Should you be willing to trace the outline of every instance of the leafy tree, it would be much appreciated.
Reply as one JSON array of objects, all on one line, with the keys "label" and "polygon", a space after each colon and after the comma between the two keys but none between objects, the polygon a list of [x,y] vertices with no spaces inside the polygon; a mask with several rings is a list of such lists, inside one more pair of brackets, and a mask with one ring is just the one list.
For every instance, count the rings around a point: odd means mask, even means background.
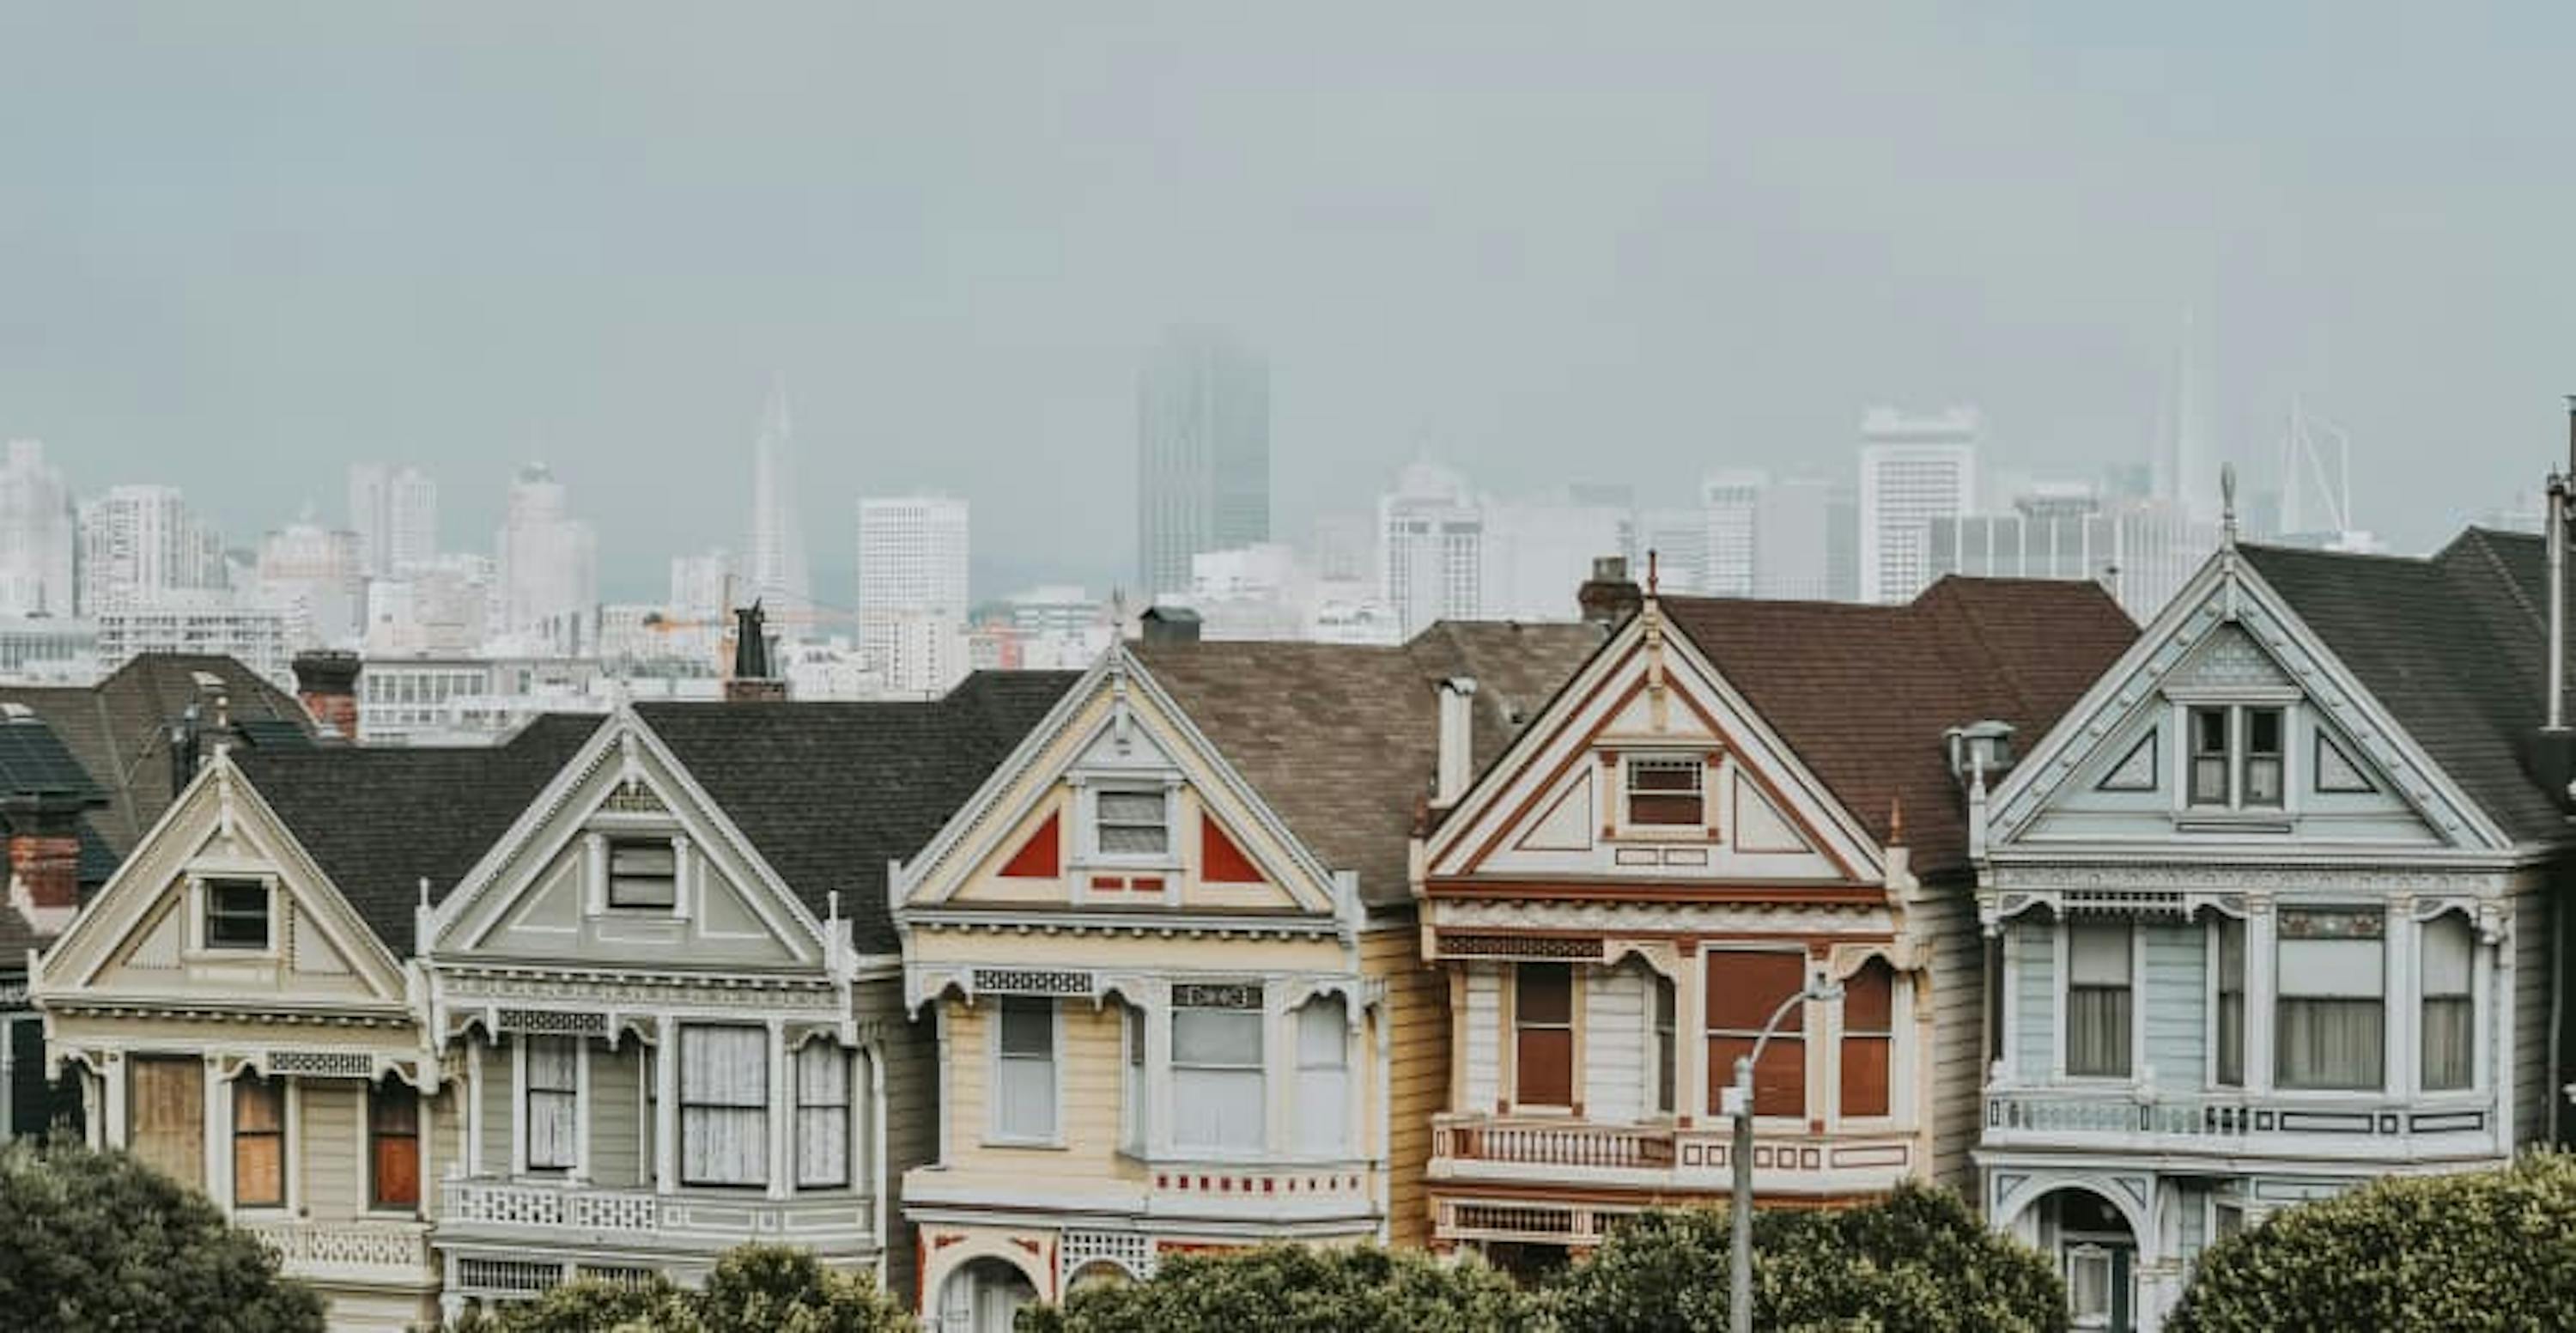
[{"label": "leafy tree", "polygon": [[1473,1256],[1448,1265],[1425,1254],[1364,1247],[1278,1245],[1234,1252],[1182,1255],[1165,1260],[1150,1281],[1125,1285],[1105,1284],[1076,1291],[1059,1307],[1031,1307],[1019,1315],[1018,1333],[1365,1333],[1532,1333],[1545,1327],[1539,1302]]},{"label": "leafy tree", "polygon": [[447,1326],[447,1333],[909,1333],[917,1327],[909,1312],[877,1287],[871,1275],[825,1269],[808,1251],[782,1246],[744,1245],[722,1255],[701,1292],[684,1291],[659,1276],[642,1284],[614,1284],[588,1279],[559,1286],[538,1299],[472,1315]]},{"label": "leafy tree", "polygon": [[2304,1330],[2442,1330],[2446,1333],[2529,1333],[2576,1328],[2576,1157],[2546,1151],[2526,1156],[2506,1169],[2437,1177],[2388,1178],[2331,1199],[2291,1208],[2204,1251],[2183,1300],[2165,1324],[2170,1333],[2300,1333]]},{"label": "leafy tree", "polygon": [[63,1141],[41,1147],[20,1141],[0,1148],[0,1324],[75,1333],[97,1330],[184,1329],[223,1333],[317,1333],[324,1328],[324,1304],[310,1289],[281,1277],[275,1257],[253,1237],[230,1228],[210,1201],[122,1153],[99,1153]]},{"label": "leafy tree", "polygon": [[[1907,1184],[1885,1201],[1847,1209],[1761,1211],[1754,1225],[1754,1324],[1784,1333],[2055,1333],[2068,1325],[2063,1285],[2045,1257],[1988,1229],[1954,1192]],[[1564,1333],[1721,1333],[1728,1327],[1730,1220],[1722,1209],[1648,1212],[1620,1226],[1595,1254],[1565,1270],[1551,1289],[1552,1307]]]}]

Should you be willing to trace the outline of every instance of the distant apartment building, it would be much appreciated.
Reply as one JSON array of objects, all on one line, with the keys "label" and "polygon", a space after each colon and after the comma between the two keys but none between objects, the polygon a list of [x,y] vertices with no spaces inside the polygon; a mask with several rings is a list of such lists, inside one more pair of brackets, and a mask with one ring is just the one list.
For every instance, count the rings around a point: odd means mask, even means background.
[{"label": "distant apartment building", "polygon": [[1709,475],[1702,487],[1704,525],[1702,567],[1698,593],[1721,597],[1749,597],[1758,595],[1763,512],[1772,488],[1768,474],[1759,470],[1732,470]]},{"label": "distant apartment building", "polygon": [[77,521],[69,490],[59,469],[46,462],[42,443],[31,439],[8,442],[5,463],[0,463],[0,615],[70,617],[76,611],[75,557]]},{"label": "distant apartment building", "polygon": [[2153,618],[2219,546],[2219,524],[2192,520],[2176,502],[2142,497],[2103,499],[2087,486],[2062,484],[2038,487],[2015,499],[2011,512],[1938,518],[1927,526],[1928,579],[1954,574],[1990,577],[2100,581],[2131,617],[2143,624]]},{"label": "distant apartment building", "polygon": [[1379,519],[1382,598],[1396,620],[1399,641],[1440,619],[1477,619],[1486,616],[1484,586],[1486,526],[1483,505],[1469,493],[1465,478],[1456,472],[1424,461],[1405,467],[1393,491],[1379,498]]},{"label": "distant apartment building", "polygon": [[293,690],[294,678],[291,665],[295,647],[290,631],[290,612],[282,607],[239,604],[220,588],[170,592],[147,604],[129,604],[102,612],[95,619],[100,667],[110,673],[136,657],[148,654],[179,654],[232,657],[282,689]]},{"label": "distant apartment building", "polygon": [[367,585],[363,648],[370,655],[462,654],[475,650],[490,636],[498,593],[495,563],[487,557],[452,553],[412,567],[400,578],[370,580]]},{"label": "distant apartment building", "polygon": [[576,656],[588,648],[588,627],[597,607],[597,539],[591,525],[571,517],[566,488],[543,463],[533,463],[520,468],[510,489],[505,519],[497,540],[500,614],[495,633],[550,651]]},{"label": "distant apartment building", "polygon": [[367,601],[361,535],[352,531],[327,529],[311,523],[295,523],[266,534],[259,549],[256,570],[256,600],[286,612],[290,640],[296,648],[336,647],[357,642],[363,633]]},{"label": "distant apartment building", "polygon": [[363,576],[370,578],[392,577],[435,560],[438,553],[438,494],[435,482],[417,468],[376,463],[353,464],[348,471],[349,529],[355,533]]},{"label": "distant apartment building", "polygon": [[901,694],[940,695],[966,674],[970,533],[968,503],[961,499],[933,496],[862,498],[858,510],[859,646],[876,663],[888,690]]},{"label": "distant apartment building", "polygon": [[94,617],[157,604],[178,595],[193,599],[226,586],[226,565],[220,536],[199,521],[177,488],[157,485],[117,485],[80,508],[79,602],[84,613]]},{"label": "distant apartment building", "polygon": [[1976,507],[1977,452],[1982,423],[1974,408],[1955,408],[1932,416],[1914,416],[1883,408],[1871,410],[1863,419],[1859,487],[1859,600],[1871,603],[1909,602],[1930,581],[1929,526],[1935,519],[1965,515]]},{"label": "distant apartment building", "polygon": [[1168,334],[1141,376],[1138,403],[1138,537],[1141,590],[1146,599],[1189,589],[1192,555],[1267,541],[1270,537],[1270,393],[1268,365],[1261,355],[1221,332],[1205,329],[1180,329]]},{"label": "distant apartment building", "polygon": [[65,616],[0,615],[0,682],[15,684],[72,685],[91,685],[103,675],[98,654],[98,633],[95,623]]},{"label": "distant apartment building", "polygon": [[1231,550],[1202,553],[1193,557],[1193,583],[1187,595],[1163,600],[1184,605],[1199,613],[1202,637],[1211,640],[1293,640],[1305,638],[1313,609],[1313,577],[1300,563],[1293,548],[1281,543],[1263,543]]},{"label": "distant apartment building", "polygon": [[737,566],[733,553],[725,548],[714,548],[700,554],[676,557],[671,561],[669,605],[674,615],[695,619],[711,619],[728,616],[736,591]]}]

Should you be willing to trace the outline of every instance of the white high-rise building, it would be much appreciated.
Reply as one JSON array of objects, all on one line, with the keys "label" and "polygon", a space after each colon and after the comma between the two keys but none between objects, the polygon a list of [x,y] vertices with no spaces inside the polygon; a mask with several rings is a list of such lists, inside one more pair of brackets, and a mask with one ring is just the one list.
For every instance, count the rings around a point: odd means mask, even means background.
[{"label": "white high-rise building", "polygon": [[1975,408],[1956,408],[1933,416],[1911,416],[1889,409],[1872,409],[1863,421],[1859,490],[1859,599],[1873,604],[1910,601],[1930,580],[1929,527],[1934,519],[1959,517],[1975,509],[1977,448],[1982,422]]},{"label": "white high-rise building", "polygon": [[669,608],[673,615],[692,620],[721,620],[729,615],[736,574],[734,553],[724,548],[714,548],[700,554],[676,557],[670,563]]},{"label": "white high-rise building", "polygon": [[365,604],[360,535],[351,531],[326,529],[310,522],[299,522],[266,534],[258,551],[256,579],[259,602],[286,611],[289,641],[296,648],[337,647],[355,640],[362,634]]},{"label": "white high-rise building", "polygon": [[888,689],[903,694],[942,694],[965,674],[969,579],[969,515],[967,501],[944,497],[863,497],[858,508],[859,644],[879,666]]},{"label": "white high-rise building", "polygon": [[1758,592],[1764,512],[1771,487],[1769,474],[1757,469],[1737,469],[1712,474],[1703,481],[1702,492],[1705,526],[1702,589],[1707,595],[1725,597],[1752,597]]},{"label": "white high-rise building", "polygon": [[375,463],[352,464],[348,472],[349,530],[356,534],[363,575],[372,578],[394,577],[434,560],[438,554],[438,496],[435,482],[416,468]]},{"label": "white high-rise building", "polygon": [[783,375],[773,381],[753,450],[753,499],[747,563],[742,571],[747,577],[746,600],[764,600],[771,609],[809,610],[812,604],[806,548],[798,519],[791,418]]},{"label": "white high-rise building", "polygon": [[1380,497],[1378,508],[1381,599],[1390,610],[1403,638],[1440,619],[1477,619],[1485,616],[1485,511],[1459,473],[1427,462],[1415,462],[1400,472],[1395,490]]},{"label": "white high-rise building", "polygon": [[496,539],[500,611],[498,633],[531,642],[539,651],[578,654],[585,650],[597,609],[597,540],[591,525],[570,517],[566,489],[544,464],[534,462],[519,469],[510,491],[504,523]]},{"label": "white high-rise building", "polygon": [[179,599],[203,602],[203,594],[226,587],[226,565],[219,535],[201,525],[176,488],[156,485],[118,486],[80,508],[79,599],[83,614],[95,617]]},{"label": "white high-rise building", "polygon": [[1480,609],[1482,617],[1534,621],[1572,620],[1578,613],[1576,593],[1602,554],[1630,557],[1633,569],[1643,577],[1645,558],[1632,498],[1622,487],[1588,493],[1578,487],[1570,493],[1515,500],[1485,499]]},{"label": "white high-rise building", "polygon": [[458,655],[475,652],[490,637],[493,609],[498,600],[496,566],[489,557],[452,553],[413,567],[401,578],[368,581],[364,650],[369,656],[437,654]]},{"label": "white high-rise building", "polygon": [[5,463],[0,465],[0,615],[70,617],[76,612],[75,557],[77,522],[69,491],[59,470],[46,462],[42,444],[32,439],[8,442]]}]

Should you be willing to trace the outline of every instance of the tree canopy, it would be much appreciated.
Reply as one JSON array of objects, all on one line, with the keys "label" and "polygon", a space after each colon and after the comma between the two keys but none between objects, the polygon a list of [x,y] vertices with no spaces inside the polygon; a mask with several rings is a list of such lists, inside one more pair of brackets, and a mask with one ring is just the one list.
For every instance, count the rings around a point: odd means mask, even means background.
[{"label": "tree canopy", "polygon": [[1200,1333],[1215,1328],[1231,1333],[1513,1333],[1543,1329],[1540,1300],[1476,1258],[1446,1263],[1425,1254],[1361,1246],[1305,1246],[1281,1244],[1234,1252],[1179,1255],[1165,1260],[1149,1282],[1095,1286],[1074,1292],[1061,1307],[1033,1307],[1020,1315],[1019,1333]]},{"label": "tree canopy", "polygon": [[277,1259],[251,1236],[231,1228],[209,1200],[123,1153],[104,1153],[62,1142],[41,1146],[23,1141],[0,1147],[0,1308],[17,1326],[80,1333],[96,1330],[185,1329],[221,1333],[319,1333],[324,1327],[324,1304],[310,1289],[280,1276]]},{"label": "tree canopy", "polygon": [[722,1255],[701,1291],[686,1291],[657,1276],[646,1282],[616,1285],[590,1278],[555,1288],[540,1299],[470,1316],[449,1326],[449,1333],[911,1333],[917,1326],[910,1314],[867,1275],[824,1268],[809,1251],[785,1246],[744,1245]]}]

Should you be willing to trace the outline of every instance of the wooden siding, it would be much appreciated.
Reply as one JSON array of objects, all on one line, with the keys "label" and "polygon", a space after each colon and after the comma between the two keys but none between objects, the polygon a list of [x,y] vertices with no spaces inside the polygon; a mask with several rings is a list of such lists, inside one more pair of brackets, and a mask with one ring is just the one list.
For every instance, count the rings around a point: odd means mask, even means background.
[{"label": "wooden siding", "polygon": [[592,1180],[602,1187],[632,1187],[652,1183],[650,1166],[642,1162],[641,1101],[642,1047],[631,1041],[614,1051],[594,1043],[589,1050],[589,1081],[590,1167]]},{"label": "wooden siding", "polygon": [[[898,1191],[906,1172],[938,1161],[940,1071],[934,1022],[926,1015],[915,1021],[902,1008],[902,984],[899,976],[860,982],[854,991],[854,1006],[861,1020],[876,1019],[883,1023],[882,1074],[886,1096],[883,1176],[865,1179],[863,1189]],[[884,1209],[889,1233],[884,1239],[888,1284],[909,1303],[917,1300],[917,1233],[903,1218],[899,1197]],[[866,1108],[869,1096],[865,1085],[854,1083],[854,1100]],[[874,1172],[874,1163],[862,1168]]]},{"label": "wooden siding", "polygon": [[1464,1113],[1493,1113],[1500,1093],[1502,1023],[1501,968],[1493,963],[1466,964],[1466,1012],[1457,1019],[1466,1026],[1465,1106],[1456,1109]]},{"label": "wooden siding", "polygon": [[[1917,1056],[1918,1079],[1929,1078],[1922,1092],[1928,1100],[1931,1179],[1971,1193],[1977,1188],[1970,1152],[1976,1142],[1982,1117],[1980,1093],[1984,1079],[1984,940],[1978,929],[1969,889],[1939,888],[1908,908],[1908,930],[1932,942],[1928,969],[1914,975],[1915,986],[1930,986],[1931,1029],[1928,1056]],[[1901,1011],[1893,1016],[1899,1031],[1907,1027],[1911,1016]],[[1896,1088],[1892,1095],[1902,1098],[1913,1090]]]},{"label": "wooden siding", "polygon": [[1587,1120],[1604,1123],[1633,1123],[1643,1116],[1649,1070],[1647,1055],[1649,1015],[1645,977],[1636,966],[1614,968],[1582,967],[1576,969],[1588,990],[1582,1028],[1582,1096]]},{"label": "wooden siding", "polygon": [[2200,923],[2141,923],[2144,962],[2134,1002],[2144,1006],[2145,1037],[2140,1077],[2152,1070],[2155,1086],[2182,1089],[2202,1087],[2207,1077],[2206,1030],[2208,929]]},{"label": "wooden siding", "polygon": [[1446,1103],[1450,1082],[1450,1043],[1447,980],[1442,970],[1419,959],[1415,924],[1407,917],[1397,925],[1369,933],[1362,941],[1362,970],[1386,982],[1385,1038],[1389,1047],[1390,1080],[1382,1103],[1387,1120],[1388,1225],[1392,1245],[1415,1248],[1428,1243],[1431,1217],[1425,1182],[1433,1119]]},{"label": "wooden siding", "polygon": [[2513,899],[2512,976],[2513,1042],[2502,1055],[2511,1062],[2510,1072],[2499,1070],[2498,1086],[2509,1076],[2514,1100],[2505,1108],[2512,1116],[2513,1145],[2517,1148],[2548,1143],[2553,1122],[2552,1103],[2558,1094],[2550,1062],[2550,941],[2563,930],[2550,906],[2550,870],[2529,870]]},{"label": "wooden siding", "polygon": [[486,1049],[483,1055],[483,1128],[484,1134],[483,1167],[487,1175],[507,1175],[512,1169],[513,1116],[515,1095],[510,1048],[504,1037]]},{"label": "wooden siding", "polygon": [[318,1221],[348,1220],[366,1212],[371,1182],[363,1144],[366,1085],[349,1080],[300,1080],[294,1084],[292,1095],[297,1098],[302,1134],[287,1147],[298,1158],[289,1168],[300,1175],[305,1216]]},{"label": "wooden siding", "polygon": [[2017,977],[2012,998],[2016,1031],[2013,1074],[2016,1080],[2027,1084],[2052,1078],[2055,1066],[2055,1024],[2057,1001],[2055,974],[2055,935],[2060,926],[2046,917],[2024,917],[2010,928],[2007,944]]},{"label": "wooden siding", "polygon": [[988,1090],[991,1066],[988,1028],[996,1005],[948,1001],[951,1152],[948,1163],[956,1173],[1029,1183],[1034,1188],[1077,1188],[1088,1181],[1134,1177],[1137,1171],[1119,1156],[1123,1054],[1120,1012],[1113,1007],[1096,1007],[1086,1000],[1059,1001],[1057,1146],[1023,1146],[991,1142]]}]

